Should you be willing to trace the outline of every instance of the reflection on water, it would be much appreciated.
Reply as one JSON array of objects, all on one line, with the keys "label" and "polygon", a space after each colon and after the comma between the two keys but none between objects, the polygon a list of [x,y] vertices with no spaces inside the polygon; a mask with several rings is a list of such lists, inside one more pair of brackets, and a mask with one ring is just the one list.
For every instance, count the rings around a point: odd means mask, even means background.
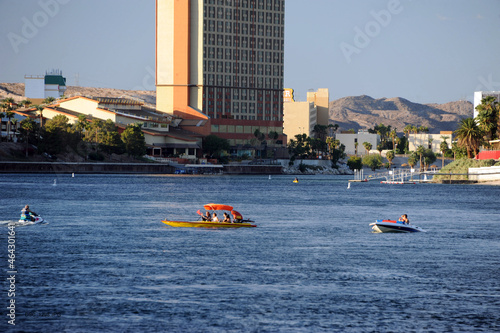
[{"label": "reflection on water", "polygon": [[[16,301],[18,314],[16,330],[87,332],[91,331],[206,332],[251,331],[293,332],[428,331],[500,331],[500,283],[497,278],[500,255],[499,205],[491,204],[500,194],[500,187],[464,185],[385,185],[375,182],[347,184],[348,176],[300,176],[300,184],[292,184],[293,176],[196,176],[58,175],[55,187],[53,175],[0,175],[2,221],[15,221],[22,206],[28,204],[51,223],[16,228],[16,263],[18,270]],[[257,224],[257,228],[221,230],[167,227],[161,222],[162,218],[190,219],[198,217],[195,212],[208,202],[229,204]],[[368,224],[378,219],[395,219],[403,213],[428,232],[413,234],[372,234]],[[0,259],[6,270],[7,254],[3,249]],[[3,245],[8,227],[0,227]],[[0,328],[13,330],[2,318]],[[46,311],[57,315],[43,316]]]}]

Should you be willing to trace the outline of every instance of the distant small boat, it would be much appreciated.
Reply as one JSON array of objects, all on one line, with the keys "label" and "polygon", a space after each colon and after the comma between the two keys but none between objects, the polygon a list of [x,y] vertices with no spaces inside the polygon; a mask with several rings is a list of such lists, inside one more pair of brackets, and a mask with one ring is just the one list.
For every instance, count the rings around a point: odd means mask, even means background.
[{"label": "distant small boat", "polygon": [[298,177],[297,179],[296,177],[293,181],[293,183],[299,183]]}]

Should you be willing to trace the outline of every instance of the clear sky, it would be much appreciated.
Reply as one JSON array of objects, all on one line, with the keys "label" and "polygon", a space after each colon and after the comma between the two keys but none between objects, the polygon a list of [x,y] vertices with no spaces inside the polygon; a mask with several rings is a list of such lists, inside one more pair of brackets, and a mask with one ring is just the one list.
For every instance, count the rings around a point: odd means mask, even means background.
[{"label": "clear sky", "polygon": [[[350,96],[367,94],[375,98],[402,97],[418,103],[443,103],[464,99],[472,100],[474,90],[500,90],[500,0],[285,0],[285,87],[294,89],[296,99],[304,100],[309,89],[330,88],[330,100]],[[0,82],[24,82],[24,75],[41,75],[51,69],[61,69],[69,85],[74,85],[124,89],[141,89],[154,90],[155,52],[155,0],[0,0]]]}]

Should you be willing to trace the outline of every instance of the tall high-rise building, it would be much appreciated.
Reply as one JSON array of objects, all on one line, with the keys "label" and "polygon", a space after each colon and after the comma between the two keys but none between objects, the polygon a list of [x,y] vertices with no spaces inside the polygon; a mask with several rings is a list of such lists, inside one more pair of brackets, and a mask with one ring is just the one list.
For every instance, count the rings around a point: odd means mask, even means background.
[{"label": "tall high-rise building", "polygon": [[157,110],[178,115],[184,118],[196,119],[206,117],[210,119],[211,133],[229,140],[232,146],[243,146],[255,138],[254,133],[256,129],[265,134],[277,131],[282,141],[283,115],[284,30],[284,0],[157,0],[156,5],[156,53]]}]

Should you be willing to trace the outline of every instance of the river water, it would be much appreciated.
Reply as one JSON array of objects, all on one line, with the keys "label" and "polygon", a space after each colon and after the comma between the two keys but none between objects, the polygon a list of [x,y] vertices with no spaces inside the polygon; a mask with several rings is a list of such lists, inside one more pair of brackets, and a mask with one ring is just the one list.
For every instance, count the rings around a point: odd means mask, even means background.
[{"label": "river water", "polygon": [[[1,291],[2,309],[0,331],[47,332],[490,332],[500,331],[500,186],[418,184],[414,185],[389,185],[376,182],[346,184],[349,176],[301,176],[298,184],[292,183],[293,176],[195,176],[121,175],[0,175],[0,265],[5,281],[9,275],[7,222],[16,220],[23,205],[27,204],[46,219],[47,224],[15,226],[15,296],[8,294],[9,280]],[[233,205],[244,217],[254,219],[258,228],[224,230],[169,227],[160,222],[164,218],[193,219],[202,205],[211,202]],[[377,219],[395,219],[403,213],[428,232],[411,234],[371,234],[368,224]],[[9,324],[9,304],[15,300],[15,326]]]}]

